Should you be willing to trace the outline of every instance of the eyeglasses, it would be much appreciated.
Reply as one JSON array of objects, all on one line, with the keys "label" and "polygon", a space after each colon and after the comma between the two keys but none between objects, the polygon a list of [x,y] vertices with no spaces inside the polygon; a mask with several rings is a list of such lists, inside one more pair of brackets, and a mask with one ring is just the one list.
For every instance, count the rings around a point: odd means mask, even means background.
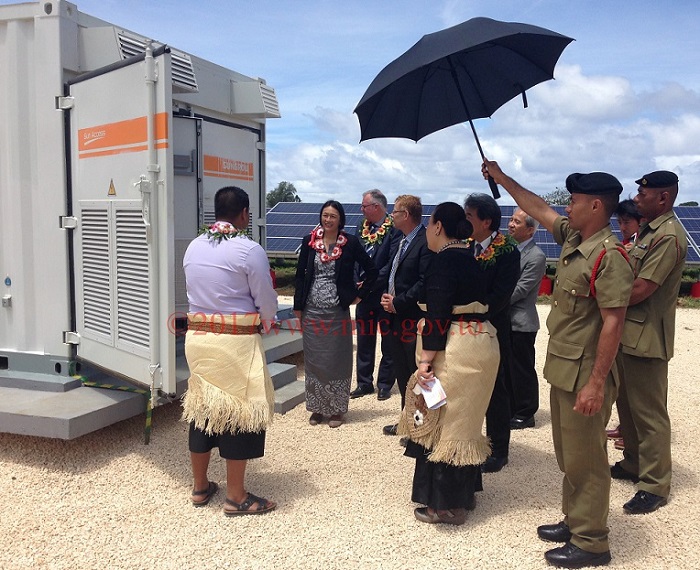
[{"label": "eyeglasses", "polygon": [[364,210],[370,207],[371,206],[378,206],[378,204],[374,203],[370,203],[372,204],[366,204],[368,205],[361,204],[360,208],[362,209],[360,210]]},{"label": "eyeglasses", "polygon": [[407,210],[393,210],[392,215],[395,215],[397,213],[407,213]]}]

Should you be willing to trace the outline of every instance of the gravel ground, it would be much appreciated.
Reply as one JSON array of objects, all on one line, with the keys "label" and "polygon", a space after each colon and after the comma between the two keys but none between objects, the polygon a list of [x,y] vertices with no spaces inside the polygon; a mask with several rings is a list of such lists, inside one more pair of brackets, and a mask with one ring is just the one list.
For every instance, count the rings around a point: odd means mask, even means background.
[{"label": "gravel ground", "polygon": [[[65,441],[0,434],[0,569],[94,569],[317,568],[332,569],[485,568],[545,568],[543,553],[549,546],[536,538],[535,526],[560,521],[560,476],[552,449],[547,385],[541,381],[541,407],[535,428],[513,433],[509,466],[499,473],[484,475],[485,491],[477,495],[477,507],[462,527],[423,524],[414,520],[410,492],[413,461],[403,456],[397,438],[382,436],[381,427],[396,420],[400,403],[396,388],[390,400],[379,402],[373,396],[352,400],[346,424],[338,429],[310,425],[303,404],[276,420],[268,434],[266,457],[249,463],[247,488],[279,503],[277,511],[261,516],[224,518],[222,490],[204,509],[190,506],[191,479],[186,445],[187,433],[177,404],[155,409],[151,444],[143,446],[143,417],[134,418],[73,441]],[[651,515],[625,516],[621,507],[635,492],[630,482],[612,482],[610,515],[612,568],[681,569],[700,568],[700,558],[692,546],[699,529],[700,495],[698,491],[700,380],[697,365],[697,311],[680,309],[677,320],[677,353],[670,365],[670,409],[673,426],[674,478],[670,504]],[[225,485],[225,464],[215,455],[210,468],[210,478]],[[538,367],[541,372],[547,333],[538,335]],[[618,460],[621,454],[610,446],[610,462]],[[538,307],[544,317],[549,308]]]}]

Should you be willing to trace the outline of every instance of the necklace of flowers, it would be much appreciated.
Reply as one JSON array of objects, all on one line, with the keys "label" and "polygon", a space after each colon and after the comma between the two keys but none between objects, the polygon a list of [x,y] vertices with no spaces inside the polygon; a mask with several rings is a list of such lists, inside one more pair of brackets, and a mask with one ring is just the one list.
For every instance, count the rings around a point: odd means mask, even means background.
[{"label": "necklace of flowers", "polygon": [[209,226],[205,225],[200,228],[199,235],[205,234],[209,240],[214,241],[218,244],[222,240],[226,240],[238,237],[244,237],[248,239],[247,230],[240,230],[230,223],[218,221]]},{"label": "necklace of flowers", "polygon": [[386,216],[383,222],[373,234],[370,230],[371,224],[366,218],[363,223],[360,237],[365,244],[378,245],[382,242],[388,231],[393,225],[393,220],[390,216]]},{"label": "necklace of flowers", "polygon": [[[509,234],[504,234],[499,231],[488,247],[481,252],[476,258],[482,265],[487,267],[496,263],[496,258],[501,255],[511,252],[517,248],[517,241]],[[476,246],[474,238],[469,238],[467,243],[472,247]]]},{"label": "necklace of flowers", "polygon": [[330,254],[327,253],[323,240],[324,234],[323,228],[318,224],[312,231],[308,245],[320,254],[319,256],[322,263],[327,263],[336,260],[341,257],[343,246],[349,241],[343,232],[339,232],[334,246]]}]

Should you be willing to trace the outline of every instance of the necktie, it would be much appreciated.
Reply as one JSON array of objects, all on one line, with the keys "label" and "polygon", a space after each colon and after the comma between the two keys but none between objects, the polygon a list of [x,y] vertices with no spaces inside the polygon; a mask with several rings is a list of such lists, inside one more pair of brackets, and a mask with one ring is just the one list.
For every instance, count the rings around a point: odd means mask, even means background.
[{"label": "necktie", "polygon": [[[368,255],[372,256],[372,252],[374,251],[374,244],[370,243],[367,243],[365,249]],[[371,224],[369,227],[370,234],[372,234],[376,232],[377,228],[376,224]]]},{"label": "necktie", "polygon": [[477,257],[482,253],[483,249],[483,247],[480,242],[477,242],[475,245],[475,257]]},{"label": "necktie", "polygon": [[388,289],[389,294],[393,296],[396,294],[395,287],[395,277],[398,266],[400,261],[402,257],[405,252],[406,246],[408,243],[405,237],[401,241],[396,255],[394,258],[390,272],[389,278]]}]

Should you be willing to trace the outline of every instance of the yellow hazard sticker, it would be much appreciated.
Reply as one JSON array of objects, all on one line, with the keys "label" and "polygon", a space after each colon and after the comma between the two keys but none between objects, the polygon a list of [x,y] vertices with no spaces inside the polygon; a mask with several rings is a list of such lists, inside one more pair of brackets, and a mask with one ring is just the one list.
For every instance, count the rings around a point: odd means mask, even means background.
[{"label": "yellow hazard sticker", "polygon": [[116,196],[116,190],[112,179],[111,178],[108,192],[108,196]]}]

